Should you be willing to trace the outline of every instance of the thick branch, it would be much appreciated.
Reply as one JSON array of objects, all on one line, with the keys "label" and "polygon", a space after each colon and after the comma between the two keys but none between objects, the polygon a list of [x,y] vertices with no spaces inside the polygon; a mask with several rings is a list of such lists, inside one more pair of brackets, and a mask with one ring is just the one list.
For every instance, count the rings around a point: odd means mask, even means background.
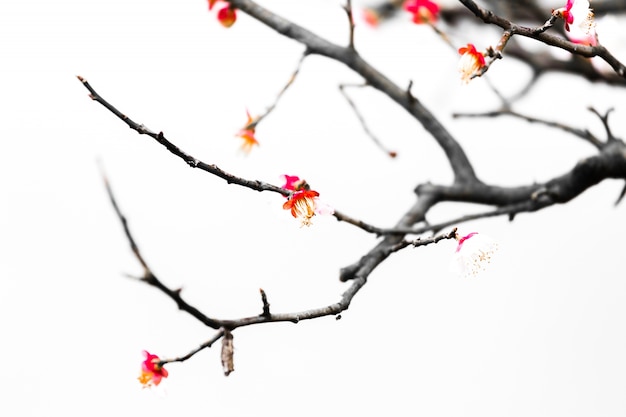
[{"label": "thick branch", "polygon": [[[403,240],[404,234],[398,235],[388,235],[372,249],[358,261],[351,265],[343,268],[340,273],[340,280],[342,281],[367,279],[371,272],[393,252],[392,248]],[[395,227],[398,229],[408,228],[421,221],[425,221],[425,216],[429,209],[437,203],[437,198],[433,195],[428,195],[420,197],[407,213],[399,220]]]},{"label": "thick branch", "polygon": [[385,94],[416,118],[422,125],[435,139],[441,147],[446,155],[454,174],[455,182],[473,182],[477,181],[476,175],[465,153],[459,144],[445,128],[420,101],[404,89],[398,86],[364,60],[354,49],[333,44],[306,29],[287,20],[273,13],[250,0],[229,0],[232,5],[285,36],[301,43],[307,47],[308,53],[322,55],[344,64],[364,78],[367,83]]},{"label": "thick branch", "polygon": [[[404,234],[421,233],[431,230],[439,230],[444,227],[476,218],[503,215],[513,218],[516,213],[536,211],[555,204],[568,202],[589,188],[605,179],[626,179],[626,145],[620,140],[614,138],[604,144],[599,154],[580,161],[569,172],[541,184],[535,184],[517,187],[504,187],[487,185],[482,183],[454,184],[450,186],[423,184],[415,188],[419,200],[394,228],[388,230],[376,229],[377,234],[386,234],[386,238],[357,262],[342,269],[340,279],[344,281],[356,278],[367,277],[390,253],[390,248],[402,242]],[[425,220],[425,215],[433,206],[443,201],[469,202],[499,207],[491,212],[461,217],[444,223],[416,228],[411,228],[415,223]]]},{"label": "thick branch", "polygon": [[[363,271],[358,277],[354,277],[350,287],[343,293],[339,302],[319,308],[292,313],[274,314],[269,311],[269,306],[265,297],[263,312],[259,315],[232,320],[224,320],[211,318],[189,304],[182,298],[180,289],[171,289],[161,282],[151,270],[141,254],[125,218],[118,205],[108,181],[105,176],[105,183],[106,189],[116,213],[123,227],[126,236],[136,257],[144,269],[144,276],[140,280],[158,289],[174,301],[180,309],[188,313],[207,326],[216,329],[232,330],[236,328],[256,324],[288,321],[294,323],[304,320],[313,319],[325,316],[336,315],[349,308],[351,301],[366,282],[367,278],[373,267],[367,274]],[[405,246],[399,247],[387,244],[383,253],[383,259],[395,252],[411,244],[419,246],[437,242],[443,239],[450,238],[449,234],[418,242],[407,242]],[[212,339],[197,350],[189,354],[189,358],[198,351],[211,345],[214,340]],[[394,236],[386,238],[396,244],[403,240]],[[414,216],[406,216],[405,223],[411,222]],[[175,361],[187,360],[186,356],[181,359]],[[215,341],[221,336],[216,335]]]},{"label": "thick branch", "polygon": [[442,186],[430,184],[424,184],[417,187],[416,192],[419,195],[433,196],[441,201],[451,201],[466,202],[499,206],[504,206],[528,202],[532,202],[535,210],[559,203],[565,203],[573,199],[589,188],[606,179],[626,179],[626,145],[620,140],[613,140],[605,145],[599,154],[579,161],[569,172],[543,183],[517,187],[501,187],[482,184],[478,185],[462,185]]}]

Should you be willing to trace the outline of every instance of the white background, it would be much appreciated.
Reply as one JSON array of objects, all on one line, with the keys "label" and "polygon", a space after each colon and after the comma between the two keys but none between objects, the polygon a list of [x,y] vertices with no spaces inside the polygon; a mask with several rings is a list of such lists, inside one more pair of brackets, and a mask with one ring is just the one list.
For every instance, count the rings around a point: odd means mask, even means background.
[{"label": "white background", "polygon": [[[184,363],[167,365],[170,375],[158,389],[142,390],[137,380],[143,349],[167,358],[185,354],[214,335],[156,290],[125,276],[141,274],[104,191],[97,164],[100,159],[150,268],[170,287],[182,287],[186,300],[216,318],[237,318],[261,313],[260,287],[266,291],[274,312],[292,312],[334,303],[348,286],[338,281],[338,269],[352,263],[376,243],[376,238],[332,218],[316,217],[311,228],[302,228],[282,207],[281,195],[253,192],[189,168],[149,138],[137,135],[89,97],[75,75],[83,75],[101,95],[130,117],[167,137],[187,152],[236,175],[279,185],[282,173],[305,177],[329,204],[350,215],[379,226],[391,226],[414,203],[413,187],[425,181],[445,183],[452,178],[444,156],[426,131],[380,93],[367,89],[349,90],[373,131],[400,156],[392,161],[367,138],[336,85],[361,81],[345,67],[320,57],[307,58],[297,80],[276,109],[256,130],[261,146],[245,157],[234,134],[244,124],[246,108],[254,115],[268,107],[293,70],[303,49],[242,14],[232,29],[223,29],[203,1],[33,1],[0,4],[0,192],[0,414],[8,416],[212,415],[231,416],[259,415],[614,416],[626,414],[626,367],[624,245],[624,205],[613,207],[623,183],[608,180],[566,205],[519,216],[511,223],[502,217],[461,225],[461,231],[479,231],[499,240],[500,250],[489,270],[474,280],[461,279],[447,271],[455,245],[452,241],[397,253],[379,267],[339,322],[331,317],[302,323],[253,326],[235,331],[235,373],[223,377],[217,348],[206,350]],[[511,119],[453,120],[451,112],[494,109],[499,103],[483,78],[462,86],[455,66],[459,56],[426,27],[412,25],[406,15],[376,31],[360,24],[355,37],[361,54],[402,86],[413,80],[413,93],[442,120],[465,147],[481,179],[504,185],[528,184],[562,174],[595,149],[570,135]],[[624,90],[557,74],[543,78],[519,110],[604,134],[600,121],[585,109],[592,104],[601,112],[615,106],[611,121],[617,136],[625,134]],[[347,39],[347,20],[338,0],[266,1],[262,4],[342,45]],[[488,77],[507,94],[515,91],[530,73],[510,58],[493,65]],[[443,27],[458,47],[472,41],[480,48],[497,43],[498,31]],[[432,223],[483,209],[446,203],[429,214]],[[619,40],[599,23],[600,40],[617,48]]]}]

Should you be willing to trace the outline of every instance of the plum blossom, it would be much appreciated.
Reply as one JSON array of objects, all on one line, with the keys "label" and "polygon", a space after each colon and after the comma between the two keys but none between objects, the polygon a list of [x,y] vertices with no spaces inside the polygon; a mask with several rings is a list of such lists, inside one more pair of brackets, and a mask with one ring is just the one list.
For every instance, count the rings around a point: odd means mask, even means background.
[{"label": "plum blossom", "polygon": [[458,65],[458,69],[461,74],[462,81],[468,84],[474,75],[478,74],[481,69],[486,65],[485,59],[483,53],[479,52],[473,44],[469,43],[465,47],[461,47],[458,51],[461,56]]},{"label": "plum blossom", "polygon": [[227,28],[231,27],[235,22],[237,17],[236,14],[236,10],[229,5],[227,5],[220,9],[217,14],[217,18],[220,23],[223,26]]},{"label": "plum blossom", "polygon": [[305,180],[301,179],[297,176],[283,175],[285,182],[282,188],[292,191],[291,195],[283,205],[283,209],[290,210],[293,217],[301,221],[301,226],[309,226],[312,224],[311,219],[317,214],[324,215],[333,213],[335,211],[329,206],[318,201],[319,193],[311,189],[309,185]]},{"label": "plum blossom", "polygon": [[568,0],[566,6],[553,11],[554,15],[563,19],[567,35],[572,42],[584,45],[597,46],[597,34],[595,28],[594,13],[589,7],[589,0]]},{"label": "plum blossom", "polygon": [[220,4],[220,8],[217,12],[217,18],[220,23],[223,26],[227,28],[231,27],[235,22],[237,17],[236,14],[236,9],[229,4],[228,2],[219,0],[208,0],[208,7],[210,11],[214,8],[216,4]]},{"label": "plum blossom", "polygon": [[246,112],[247,116],[247,120],[246,125],[235,135],[242,139],[241,150],[248,155],[254,146],[259,146],[259,143],[255,136],[255,127],[254,129],[255,121],[247,110]]},{"label": "plum blossom", "polygon": [[407,0],[404,4],[404,9],[409,12],[413,14],[413,22],[417,24],[429,23],[433,23],[437,20],[438,14],[440,9],[438,4],[429,0]]},{"label": "plum blossom", "polygon": [[160,358],[156,355],[151,354],[144,350],[143,353],[145,359],[142,363],[141,373],[138,379],[144,388],[152,386],[158,386],[163,378],[168,378],[168,371],[160,365]]},{"label": "plum blossom", "polygon": [[365,8],[364,10],[363,8],[361,15],[364,22],[371,27],[376,27],[379,25],[380,21],[380,17],[378,13],[373,9],[369,8]]},{"label": "plum blossom", "polygon": [[498,244],[491,238],[483,234],[473,232],[463,236],[457,234],[456,239],[458,243],[455,251],[453,264],[451,269],[463,277],[474,277],[479,273],[485,270],[487,265],[491,262],[491,258],[498,249]]}]

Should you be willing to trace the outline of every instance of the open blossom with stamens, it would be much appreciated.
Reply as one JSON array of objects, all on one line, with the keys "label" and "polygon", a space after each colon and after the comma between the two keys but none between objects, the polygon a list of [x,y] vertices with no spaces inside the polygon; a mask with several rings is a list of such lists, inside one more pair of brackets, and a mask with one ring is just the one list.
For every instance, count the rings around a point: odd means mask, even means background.
[{"label": "open blossom with stamens", "polygon": [[458,64],[458,69],[461,74],[462,81],[469,83],[473,76],[478,73],[486,64],[483,53],[479,52],[473,44],[469,43],[464,47],[459,48],[458,52],[461,54],[461,58]]},{"label": "open blossom with stamens", "polygon": [[147,351],[143,351],[145,359],[142,363],[141,375],[137,378],[144,387],[157,386],[159,385],[162,379],[168,377],[168,371],[160,365],[160,358],[156,355],[151,354]]},{"label": "open blossom with stamens", "polygon": [[575,43],[593,46],[597,45],[597,34],[595,28],[594,13],[589,7],[589,0],[568,0],[566,6],[553,11],[553,14],[563,19],[568,38]]},{"label": "open blossom with stamens", "polygon": [[491,262],[491,258],[498,248],[498,244],[491,238],[483,234],[473,232],[463,236],[457,234],[456,239],[458,243],[455,251],[454,260],[452,266],[452,270],[464,277],[474,277],[480,272],[486,269],[486,266]]},{"label": "open blossom with stamens", "polygon": [[255,120],[251,117],[249,112],[246,110],[247,116],[247,120],[246,125],[235,135],[242,139],[241,149],[244,153],[248,154],[252,149],[255,145],[258,146],[260,145],[255,136]]},{"label": "open blossom with stamens", "polygon": [[404,4],[404,9],[409,12],[413,14],[413,22],[417,24],[429,23],[433,23],[437,20],[438,14],[440,9],[438,4],[433,2],[429,0],[407,0]]},{"label": "open blossom with stamens", "polygon": [[312,217],[318,214],[331,214],[335,211],[330,207],[318,201],[319,193],[311,189],[308,183],[297,176],[283,175],[285,182],[282,188],[292,191],[291,195],[283,205],[283,209],[290,210],[293,216],[301,221],[301,226],[310,226]]}]

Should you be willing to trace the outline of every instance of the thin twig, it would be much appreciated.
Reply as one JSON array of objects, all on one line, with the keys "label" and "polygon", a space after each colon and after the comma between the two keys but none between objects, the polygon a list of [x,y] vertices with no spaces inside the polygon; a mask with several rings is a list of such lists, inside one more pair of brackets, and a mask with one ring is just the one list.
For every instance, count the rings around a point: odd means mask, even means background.
[{"label": "thin twig", "polygon": [[287,82],[279,92],[271,105],[267,107],[265,111],[261,115],[254,118],[252,122],[246,125],[243,129],[246,130],[251,129],[255,129],[259,123],[269,115],[276,107],[278,103],[284,94],[294,82],[301,68],[303,62],[308,55],[309,54],[305,51],[299,60],[294,71],[292,73]]},{"label": "thin twig", "polygon": [[355,50],[354,36],[355,22],[354,24],[353,11],[351,1],[352,0],[346,0],[346,5],[343,7],[347,15],[349,23],[349,47],[353,50]]},{"label": "thin twig", "polygon": [[414,240],[404,240],[388,248],[390,254],[391,253],[396,252],[409,246],[413,245],[413,247],[425,246],[431,244],[437,243],[442,240],[451,239],[455,239],[456,237],[457,227],[454,227],[449,233],[443,234],[438,235],[426,238],[418,238]]},{"label": "thin twig", "polygon": [[480,113],[454,113],[452,117],[459,118],[475,118],[509,116],[515,117],[532,123],[536,123],[551,127],[560,129],[586,141],[598,149],[602,149],[604,143],[593,135],[589,130],[575,128],[558,122],[541,119],[519,113],[510,109],[504,109]]},{"label": "thin twig", "polygon": [[176,362],[183,362],[189,359],[199,352],[207,348],[209,348],[224,335],[224,329],[220,329],[212,338],[202,344],[197,348],[191,351],[185,355],[179,357],[168,359],[163,359],[159,361],[159,366],[163,366],[164,364]]},{"label": "thin twig", "polygon": [[171,142],[165,138],[163,132],[155,133],[142,124],[138,124],[121,112],[98,94],[88,82],[82,76],[76,76],[90,93],[90,98],[99,103],[134,130],[140,134],[150,136],[172,153],[184,161],[190,167],[200,169],[223,179],[228,183],[236,184],[257,191],[268,191],[275,192],[287,197],[291,195],[291,191],[257,180],[247,180],[233,175],[222,170],[215,165],[205,163],[184,152]]},{"label": "thin twig", "polygon": [[[387,149],[382,143],[371,131],[367,125],[366,121],[362,114],[358,109],[355,103],[349,96],[345,90],[348,87],[355,87],[362,88],[368,86],[365,84],[340,84],[339,89],[341,93],[348,103],[359,121],[364,131],[370,138],[378,148],[385,152],[386,154],[392,158],[396,158],[398,152]],[[409,92],[410,95],[410,89]]]},{"label": "thin twig", "polygon": [[181,296],[181,289],[173,290],[165,286],[156,276],[149,267],[142,255],[131,232],[126,218],[122,213],[115,198],[108,179],[102,170],[102,174],[108,196],[121,223],[132,250],[135,256],[144,269],[144,274],[141,280],[146,283],[157,288],[170,297],[177,305],[179,309],[188,313],[209,327],[216,329],[222,327],[222,324],[200,312],[198,309],[188,304]]}]

